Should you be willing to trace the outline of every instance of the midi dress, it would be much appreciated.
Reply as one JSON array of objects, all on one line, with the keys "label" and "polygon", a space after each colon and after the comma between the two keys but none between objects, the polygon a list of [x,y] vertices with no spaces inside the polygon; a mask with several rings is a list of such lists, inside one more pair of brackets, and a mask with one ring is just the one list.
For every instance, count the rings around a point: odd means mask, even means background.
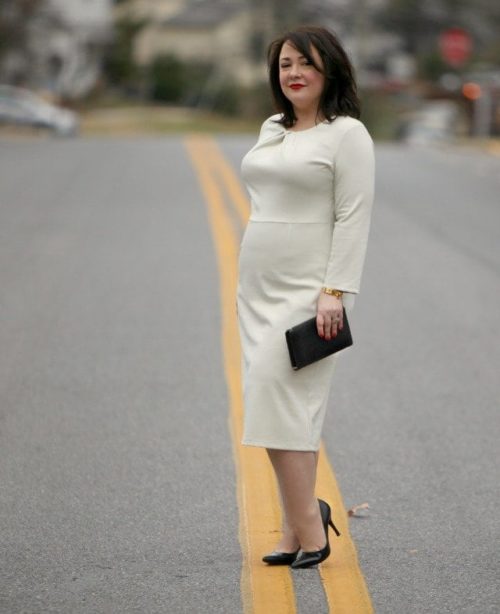
[{"label": "midi dress", "polygon": [[323,424],[337,355],[331,356],[296,371],[292,369],[285,338],[286,329],[316,315],[317,302],[323,285],[344,291],[344,305],[349,313],[359,288],[366,251],[374,192],[374,159],[373,142],[363,122],[348,116],[339,116],[302,131],[290,131],[276,121],[281,117],[277,113],[263,122],[257,144],[242,159],[241,175],[250,197],[251,213],[240,245],[239,270],[236,301],[242,354],[242,373],[244,408],[243,444],[274,449],[313,451],[319,450]]}]

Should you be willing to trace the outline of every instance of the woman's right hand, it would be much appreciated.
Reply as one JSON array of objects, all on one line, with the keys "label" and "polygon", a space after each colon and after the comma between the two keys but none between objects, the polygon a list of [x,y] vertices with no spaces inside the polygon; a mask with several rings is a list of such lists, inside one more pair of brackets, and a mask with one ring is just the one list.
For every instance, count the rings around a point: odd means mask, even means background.
[{"label": "woman's right hand", "polygon": [[343,304],[341,298],[321,292],[317,304],[317,315],[316,320],[318,335],[327,340],[334,338],[343,327]]}]

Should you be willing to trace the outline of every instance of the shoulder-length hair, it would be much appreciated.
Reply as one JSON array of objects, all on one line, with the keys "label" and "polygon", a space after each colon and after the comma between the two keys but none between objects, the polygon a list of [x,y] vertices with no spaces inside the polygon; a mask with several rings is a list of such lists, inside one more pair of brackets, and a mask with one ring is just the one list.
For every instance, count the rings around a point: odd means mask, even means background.
[{"label": "shoulder-length hair", "polygon": [[[269,46],[267,55],[270,83],[276,109],[284,115],[279,122],[287,128],[294,125],[296,118],[292,104],[284,94],[281,88],[279,78],[279,57],[283,45],[286,41],[298,50],[325,78],[325,83],[318,109],[328,121],[332,121],[336,116],[347,115],[359,119],[361,111],[361,105],[358,97],[353,67],[337,36],[325,28],[317,26],[302,26],[294,30],[288,32],[272,42]],[[323,62],[323,68],[317,65],[311,53],[312,45],[316,49]]]}]

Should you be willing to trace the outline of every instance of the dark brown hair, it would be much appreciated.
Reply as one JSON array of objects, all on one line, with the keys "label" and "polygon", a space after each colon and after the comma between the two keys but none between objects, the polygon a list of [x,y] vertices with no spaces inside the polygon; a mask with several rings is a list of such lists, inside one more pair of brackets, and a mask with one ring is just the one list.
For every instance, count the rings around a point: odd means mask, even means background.
[{"label": "dark brown hair", "polygon": [[[328,121],[332,121],[337,115],[346,115],[359,118],[361,111],[354,75],[354,70],[348,57],[336,35],[325,28],[317,26],[302,26],[294,30],[289,31],[269,45],[267,57],[270,83],[276,109],[284,115],[279,122],[286,127],[292,127],[296,120],[292,104],[284,94],[281,88],[279,78],[279,56],[284,43],[288,42],[310,62],[326,78],[318,109]],[[317,65],[311,53],[311,45],[316,49],[323,62],[323,68]]]}]

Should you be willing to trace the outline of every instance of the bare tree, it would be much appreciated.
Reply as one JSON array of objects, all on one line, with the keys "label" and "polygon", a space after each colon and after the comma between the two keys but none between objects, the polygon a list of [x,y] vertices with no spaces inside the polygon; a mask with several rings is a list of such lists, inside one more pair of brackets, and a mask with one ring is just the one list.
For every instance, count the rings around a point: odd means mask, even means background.
[{"label": "bare tree", "polygon": [[463,27],[471,33],[477,45],[481,47],[493,44],[498,40],[498,34],[500,26],[500,3],[489,0],[388,0],[379,11],[377,17],[378,24],[385,29],[394,31],[401,35],[406,44],[408,51],[418,54],[424,52],[430,41],[434,41],[439,32],[451,26],[458,26]]},{"label": "bare tree", "polygon": [[0,7],[0,61],[8,52],[13,50],[22,49],[26,43],[27,34],[31,18],[38,12],[45,0],[2,0]]}]

